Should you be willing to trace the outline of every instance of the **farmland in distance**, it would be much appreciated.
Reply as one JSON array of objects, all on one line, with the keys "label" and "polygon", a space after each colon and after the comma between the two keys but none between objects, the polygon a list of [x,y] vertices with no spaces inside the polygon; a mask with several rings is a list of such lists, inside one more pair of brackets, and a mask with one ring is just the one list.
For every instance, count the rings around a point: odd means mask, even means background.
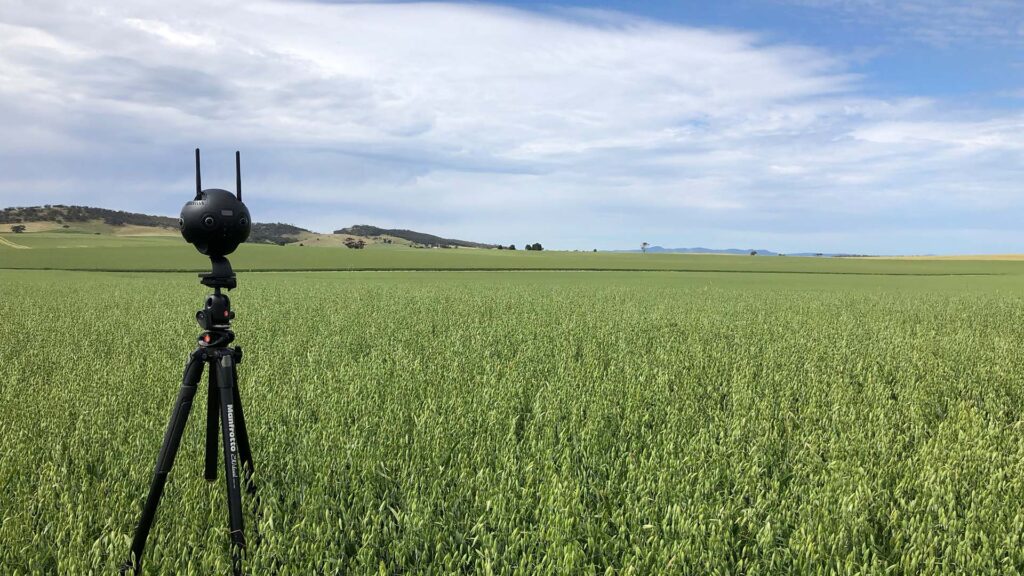
[{"label": "farmland in distance", "polygon": [[[700,272],[759,272],[815,274],[886,275],[1012,275],[1024,273],[1024,261],[982,260],[969,258],[950,260],[863,258],[825,258],[688,254],[646,254],[607,252],[590,252],[460,249],[418,249],[403,247],[351,250],[346,248],[290,245],[244,244],[230,258],[237,272],[258,271],[485,270],[494,271],[517,270],[660,271]],[[40,269],[148,272],[209,271],[209,262],[177,236],[156,236],[134,237],[103,235],[56,233],[0,234],[0,239],[26,248],[18,249],[0,242],[0,269]]]}]

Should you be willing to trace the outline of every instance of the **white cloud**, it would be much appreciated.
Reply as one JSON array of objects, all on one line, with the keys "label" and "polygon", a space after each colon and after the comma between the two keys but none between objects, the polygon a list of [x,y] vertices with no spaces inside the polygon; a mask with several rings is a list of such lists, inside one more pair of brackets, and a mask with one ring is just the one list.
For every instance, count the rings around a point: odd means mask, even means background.
[{"label": "white cloud", "polygon": [[936,152],[947,151],[963,153],[971,155],[991,150],[1018,151],[1024,149],[1024,140],[1016,135],[1024,131],[1024,115],[1016,117],[1010,117],[991,122],[952,122],[930,121],[908,122],[894,121],[876,124],[870,124],[852,131],[854,138],[870,143],[915,146],[936,148]]},{"label": "white cloud", "polygon": [[196,47],[212,47],[215,43],[213,39],[208,37],[173,28],[164,22],[154,20],[135,18],[125,18],[124,23],[134,28],[151,34],[158,37],[171,45],[187,47],[191,48]]},{"label": "white cloud", "polygon": [[[509,243],[529,234],[555,246],[583,240],[602,247],[628,245],[636,229],[650,229],[661,244],[699,244],[710,230],[745,230],[746,236],[780,242],[767,248],[807,250],[808,226],[835,227],[831,236],[854,244],[819,248],[868,252],[861,230],[875,213],[891,216],[928,201],[933,219],[961,214],[982,196],[1007,211],[1022,208],[1015,176],[1024,156],[1020,114],[952,110],[923,98],[883,99],[866,97],[841,59],[814,48],[769,43],[749,33],[680,27],[602,12],[537,13],[478,5],[249,3],[245,4],[157,3],[5,9],[0,39],[0,120],[21,138],[0,145],[6,176],[0,175],[0,204],[25,204],[24,190],[53,190],[25,182],[72,182],[64,197],[95,204],[172,210],[188,186],[188,148],[197,143],[216,150],[240,148],[256,163],[248,170],[251,202],[272,206],[283,193],[306,206],[263,217],[332,229],[361,220]],[[133,200],[124,193],[145,186],[152,198]],[[64,199],[40,195],[38,204]],[[183,157],[169,165],[168,153]],[[611,221],[619,228],[597,230]]]}]

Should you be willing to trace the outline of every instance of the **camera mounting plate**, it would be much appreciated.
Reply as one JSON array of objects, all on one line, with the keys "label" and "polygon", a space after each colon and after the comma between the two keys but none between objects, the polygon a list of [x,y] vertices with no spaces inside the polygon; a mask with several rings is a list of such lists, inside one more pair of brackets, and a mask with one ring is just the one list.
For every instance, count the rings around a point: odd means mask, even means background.
[{"label": "camera mounting plate", "polygon": [[228,260],[222,256],[211,256],[212,270],[210,273],[203,273],[199,274],[201,284],[205,285],[212,288],[222,288],[230,290],[237,286],[236,277]]}]

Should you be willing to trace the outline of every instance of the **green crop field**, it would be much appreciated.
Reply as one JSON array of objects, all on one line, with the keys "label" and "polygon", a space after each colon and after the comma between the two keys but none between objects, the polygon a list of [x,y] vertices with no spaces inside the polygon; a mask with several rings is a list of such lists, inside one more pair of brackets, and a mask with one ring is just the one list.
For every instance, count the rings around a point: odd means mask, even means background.
[{"label": "green crop field", "polygon": [[[356,250],[244,245],[232,260],[237,270],[340,269],[346,272],[243,272],[233,296],[237,342],[246,352],[239,372],[261,497],[258,544],[253,535],[257,516],[247,508],[248,570],[253,574],[485,573],[502,574],[1012,574],[1024,572],[1024,263],[860,260],[446,250]],[[205,261],[185,245],[0,248],[0,415],[0,574],[110,574],[124,560],[187,356],[199,331],[192,319],[206,292],[192,272],[138,273],[131,269],[201,270]],[[146,551],[145,568],[152,574],[222,574],[230,570],[223,478],[211,485],[202,479],[204,414],[194,410]],[[124,272],[17,270],[13,268],[106,269]]]},{"label": "green crop field", "polygon": [[[34,259],[39,261],[42,255],[55,249],[88,248],[130,248],[149,249],[160,246],[167,247],[181,247],[181,236],[160,235],[119,237],[107,234],[97,234],[78,232],[66,232],[56,231],[50,232],[11,234],[0,234],[0,260],[9,252],[13,245],[33,249],[42,249],[42,251],[32,253]],[[72,250],[70,254],[82,254],[82,250]]]}]

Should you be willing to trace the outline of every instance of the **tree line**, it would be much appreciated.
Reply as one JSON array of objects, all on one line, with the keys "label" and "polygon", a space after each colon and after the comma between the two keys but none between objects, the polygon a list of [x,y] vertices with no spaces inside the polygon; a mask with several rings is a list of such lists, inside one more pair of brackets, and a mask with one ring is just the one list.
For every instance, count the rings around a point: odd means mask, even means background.
[{"label": "tree line", "polygon": [[[542,245],[538,242],[539,243],[527,244],[525,246],[525,250],[536,251],[542,251],[543,249]],[[495,246],[499,250],[515,250],[517,249],[515,244],[511,244],[506,246],[499,244]]]}]

